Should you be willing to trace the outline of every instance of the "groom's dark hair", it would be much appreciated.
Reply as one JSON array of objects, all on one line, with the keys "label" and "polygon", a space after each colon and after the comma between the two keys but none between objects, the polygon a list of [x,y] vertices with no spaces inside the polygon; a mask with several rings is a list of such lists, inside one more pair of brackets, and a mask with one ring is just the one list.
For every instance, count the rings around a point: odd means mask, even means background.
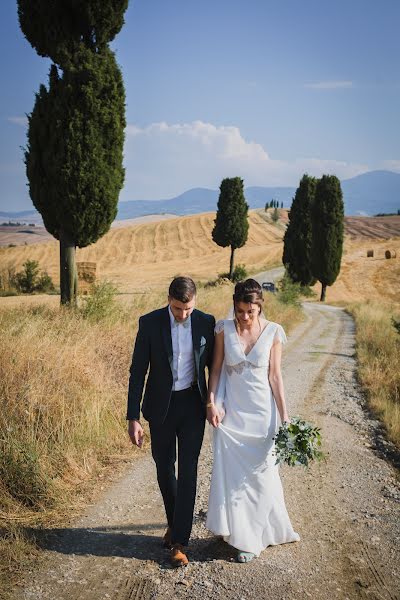
[{"label": "groom's dark hair", "polygon": [[194,282],[191,278],[187,277],[180,276],[173,279],[169,287],[169,296],[181,302],[186,303],[191,301],[196,294],[196,286]]}]

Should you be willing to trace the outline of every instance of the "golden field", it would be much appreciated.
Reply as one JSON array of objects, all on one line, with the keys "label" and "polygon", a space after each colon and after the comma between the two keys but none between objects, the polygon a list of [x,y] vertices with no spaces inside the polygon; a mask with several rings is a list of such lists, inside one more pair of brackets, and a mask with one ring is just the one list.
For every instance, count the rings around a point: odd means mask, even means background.
[{"label": "golden field", "polygon": [[[229,269],[229,248],[221,248],[212,241],[211,234],[215,213],[208,213],[124,226],[122,222],[89,248],[77,249],[77,261],[95,261],[100,278],[112,281],[121,292],[127,293],[150,289],[164,292],[171,278],[177,274],[190,274],[195,280],[206,281]],[[327,289],[327,301],[334,302],[362,301],[368,299],[383,301],[400,302],[400,216],[375,218],[363,217],[345,217],[345,241],[341,272],[335,284]],[[244,263],[249,271],[253,273],[280,264],[287,211],[282,211],[284,219],[276,226],[266,220],[264,210],[254,210],[249,213],[249,236],[246,246],[235,252],[235,263]],[[57,285],[59,280],[59,243],[55,241],[12,247],[0,247],[0,272],[10,267],[20,270],[27,259],[38,260],[41,270],[46,270]],[[23,298],[0,298],[0,306],[18,305]],[[383,256],[386,249],[396,250],[397,258],[388,260]],[[367,258],[368,249],[374,249],[374,258]],[[47,297],[49,302],[57,304],[58,300],[54,297]]]},{"label": "golden field", "polygon": [[[178,273],[189,273],[195,280],[206,280],[214,278],[220,273],[228,271],[230,248],[222,249],[213,242],[211,236],[215,215],[210,213],[171,219],[112,229],[92,246],[77,250],[77,261],[96,261],[100,277],[110,279],[121,291],[128,292],[151,288],[164,290],[173,276]],[[250,226],[248,241],[245,247],[236,251],[236,263],[244,263],[252,268],[261,270],[266,266],[279,263],[282,251],[283,226],[275,226],[266,222],[256,211],[252,211],[249,218]],[[19,246],[12,248],[0,248],[0,264],[2,269],[12,266],[19,270],[26,259],[37,260],[41,268],[46,270],[56,283],[59,279],[59,245],[56,241],[24,246]]]}]

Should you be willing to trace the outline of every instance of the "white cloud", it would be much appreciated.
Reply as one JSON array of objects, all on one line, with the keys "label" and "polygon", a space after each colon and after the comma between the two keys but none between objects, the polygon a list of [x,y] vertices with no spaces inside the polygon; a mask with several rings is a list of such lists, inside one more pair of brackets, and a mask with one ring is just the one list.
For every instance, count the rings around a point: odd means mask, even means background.
[{"label": "white cloud", "polygon": [[388,170],[396,172],[400,172],[400,160],[386,160],[381,163],[381,168],[385,170]]},{"label": "white cloud", "polygon": [[343,81],[323,81],[305,84],[304,87],[312,89],[328,90],[337,89],[347,89],[355,86],[352,81],[341,80]]},{"label": "white cloud", "polygon": [[12,116],[7,118],[8,121],[14,124],[16,124],[24,127],[28,125],[28,120],[26,116],[20,117],[22,116]]},{"label": "white cloud", "polygon": [[234,126],[218,126],[200,121],[194,121],[190,123],[179,124],[155,123],[141,129],[135,125],[128,125],[126,132],[125,155],[126,179],[121,199],[158,199],[171,197],[193,187],[209,187],[216,190],[224,177],[241,176],[244,180],[245,186],[275,186],[296,185],[304,172],[320,177],[323,173],[334,174],[343,179],[357,175],[369,170],[367,165],[357,164],[334,160],[325,160],[305,157],[290,161],[272,159],[261,144],[244,139],[239,129]]}]

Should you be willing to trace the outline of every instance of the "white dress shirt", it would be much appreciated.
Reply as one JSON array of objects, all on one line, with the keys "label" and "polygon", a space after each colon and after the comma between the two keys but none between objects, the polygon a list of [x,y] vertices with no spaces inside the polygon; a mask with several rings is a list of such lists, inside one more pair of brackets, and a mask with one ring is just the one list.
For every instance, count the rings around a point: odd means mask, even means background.
[{"label": "white dress shirt", "polygon": [[168,307],[170,318],[173,355],[173,390],[177,391],[189,388],[195,378],[195,369],[193,348],[191,324],[191,317],[189,316],[185,323],[178,323],[175,319],[170,307]]}]

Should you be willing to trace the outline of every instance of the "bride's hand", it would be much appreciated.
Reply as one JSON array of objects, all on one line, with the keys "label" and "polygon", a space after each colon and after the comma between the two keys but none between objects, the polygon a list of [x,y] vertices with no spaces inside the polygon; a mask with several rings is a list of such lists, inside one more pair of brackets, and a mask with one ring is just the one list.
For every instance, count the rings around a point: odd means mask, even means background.
[{"label": "bride's hand", "polygon": [[222,418],[220,415],[220,412],[214,403],[211,403],[207,408],[207,421],[214,427],[218,427],[220,422],[221,422]]}]

